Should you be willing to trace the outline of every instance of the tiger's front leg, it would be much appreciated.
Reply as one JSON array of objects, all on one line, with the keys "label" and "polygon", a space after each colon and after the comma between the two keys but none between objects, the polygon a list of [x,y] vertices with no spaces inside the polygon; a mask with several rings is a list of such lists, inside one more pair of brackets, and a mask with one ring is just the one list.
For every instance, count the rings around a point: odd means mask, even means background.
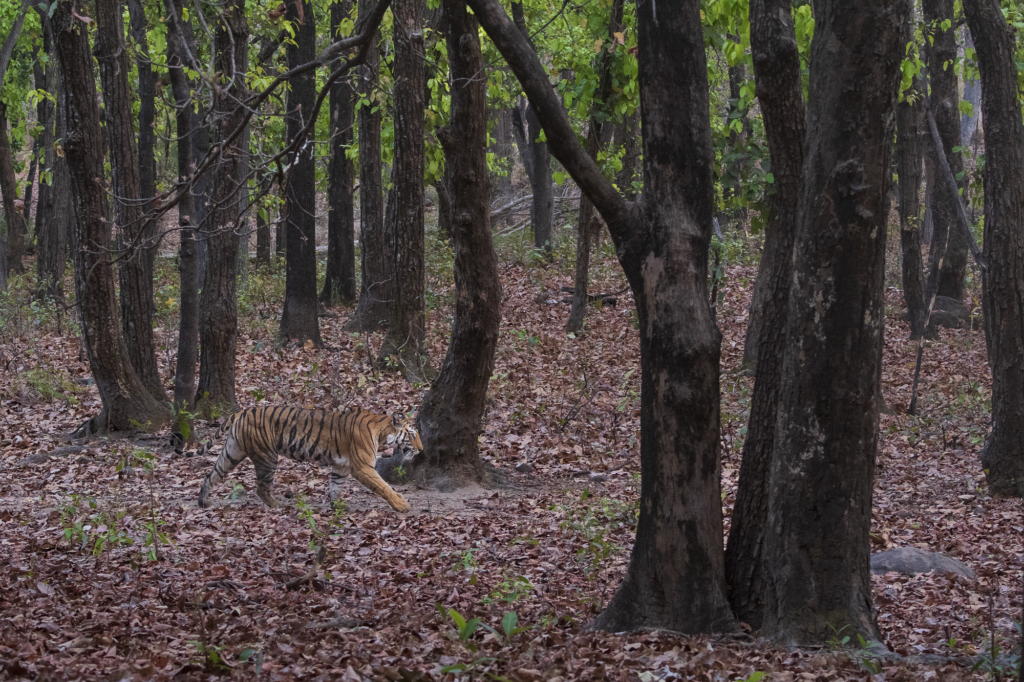
[{"label": "tiger's front leg", "polygon": [[372,466],[356,467],[352,473],[353,477],[368,489],[377,494],[386,500],[392,508],[399,512],[409,512],[410,506],[400,494],[396,492],[383,480]]}]

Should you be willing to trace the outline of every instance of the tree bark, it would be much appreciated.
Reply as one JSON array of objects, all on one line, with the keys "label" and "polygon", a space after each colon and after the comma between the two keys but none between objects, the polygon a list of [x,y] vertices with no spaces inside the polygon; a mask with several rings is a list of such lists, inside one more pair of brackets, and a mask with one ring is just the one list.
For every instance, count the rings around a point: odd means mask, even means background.
[{"label": "tree bark", "polygon": [[[233,143],[221,151],[215,170],[210,204],[212,229],[208,234],[208,265],[201,289],[199,330],[200,340],[200,365],[196,401],[197,410],[211,418],[235,410],[235,365],[237,330],[236,278],[238,239],[238,197],[243,181],[240,142],[237,137]],[[241,126],[244,118],[244,109],[236,104],[244,95],[248,40],[244,0],[235,0],[226,7],[216,30],[216,70],[221,79],[215,91],[214,108],[215,117],[214,140],[225,141],[229,134]]]},{"label": "tree bark", "polygon": [[[930,26],[934,40],[927,46],[927,70],[931,92],[931,100],[945,153],[954,176],[964,171],[962,154],[952,150],[961,145],[958,78],[954,66],[957,49],[955,29],[942,30],[940,22],[954,20],[954,0],[922,0],[924,21]],[[932,244],[946,244],[945,253],[933,247],[930,252],[929,275],[929,290],[937,290],[938,295],[950,297],[959,301],[963,300],[968,258],[968,246],[961,236],[958,227],[957,198],[937,171],[929,179],[935,182],[932,195],[933,233]],[[959,183],[966,201],[967,180],[965,176]],[[941,271],[939,264],[941,254]]]},{"label": "tree bark", "polygon": [[626,117],[620,125],[616,127],[615,144],[624,148],[622,160],[622,168],[616,178],[616,183],[621,194],[628,200],[633,200],[637,197],[633,184],[638,169],[640,152],[639,137],[640,110],[638,106],[632,114]]},{"label": "tree bark", "polygon": [[881,638],[873,612],[869,563],[872,490],[877,444],[884,314],[883,283],[894,109],[910,11],[907,0],[824,0],[816,4],[803,169],[801,175],[792,284],[790,293],[776,435],[771,470],[763,560],[767,589],[762,634],[779,642],[804,644],[825,643],[838,629],[876,641]]},{"label": "tree bark", "polygon": [[[361,281],[357,309],[345,327],[346,331],[376,331],[388,314],[383,293],[389,276],[385,260],[384,227],[384,204],[383,197],[380,130],[383,116],[377,91],[379,83],[380,52],[375,35],[360,73],[358,91],[360,96],[369,100],[371,105],[358,107],[360,204],[360,221]],[[376,0],[358,0],[358,16],[360,21],[369,15],[377,4]]]},{"label": "tree bark", "polygon": [[395,196],[395,216],[388,224],[391,232],[386,238],[391,275],[389,291],[387,335],[380,349],[380,363],[393,365],[411,382],[422,382],[435,374],[425,355],[424,340],[425,333],[424,194],[424,102],[426,83],[424,67],[425,55],[421,0],[393,0],[395,58],[393,69],[394,80],[394,162],[392,170]]},{"label": "tree bark", "polygon": [[992,495],[1024,496],[1024,455],[1020,435],[1024,430],[1024,272],[1024,128],[1014,63],[1015,39],[1003,15],[998,0],[964,0],[964,10],[974,41],[982,78],[982,109],[986,154],[984,185],[985,204],[984,253],[987,269],[982,269],[984,320],[992,378],[992,430],[980,456]]},{"label": "tree bark", "polygon": [[[56,117],[56,137],[62,140],[66,138],[65,119],[63,112],[64,100],[61,89],[55,88],[58,99],[55,116],[51,113],[42,137],[43,142],[45,166],[49,169],[51,178],[50,186],[41,185],[37,207],[37,266],[38,292],[41,297],[63,301],[63,279],[68,259],[67,226],[74,224],[71,181],[66,155],[58,155],[53,152],[54,133],[49,129],[49,123]],[[47,68],[56,78],[56,57]]]},{"label": "tree bark", "polygon": [[[588,304],[589,265],[592,242],[596,240],[601,225],[594,214],[593,204],[584,196],[580,197],[577,225],[577,249],[574,282],[574,289],[569,317],[566,326],[566,331],[571,333],[579,331],[583,328]],[[615,53],[605,50],[601,54],[597,69],[599,81],[597,90],[593,99],[586,151],[596,160],[601,147],[603,125],[594,114],[599,108],[609,106],[612,93],[612,70]],[[622,31],[623,0],[614,0],[608,14],[610,18],[605,43],[614,47],[614,33]]]},{"label": "tree bark", "polygon": [[[179,308],[180,314],[176,364],[174,378],[174,405],[177,411],[192,411],[196,392],[196,364],[198,357],[199,320],[196,233],[192,191],[185,191],[178,205],[180,301]],[[180,185],[189,181],[193,170],[191,135],[193,116],[192,112],[191,85],[183,67],[187,62],[182,24],[182,0],[164,0],[166,14],[169,18],[167,25],[167,60],[172,92],[175,104],[175,116],[177,143],[177,180]]]},{"label": "tree bark", "polygon": [[[973,109],[971,114],[962,114],[961,119],[961,139],[964,146],[972,145],[981,116],[982,102],[982,87],[980,79],[972,78],[963,83],[963,100],[970,103]],[[968,27],[963,32],[965,49],[975,49],[972,35]]]},{"label": "tree bark", "polygon": [[[552,258],[552,241],[553,195],[549,145],[542,138],[543,128],[533,106],[528,106],[526,110],[526,137],[532,171],[529,175],[533,197],[531,208],[531,221],[534,229],[535,249],[544,253],[547,258]],[[536,54],[536,49],[530,38],[521,2],[511,2],[512,15],[515,25],[522,35],[529,43]]]},{"label": "tree bark", "polygon": [[712,229],[713,187],[707,70],[698,0],[661,4],[639,3],[637,14],[645,192],[636,205],[625,201],[580,145],[536,55],[495,0],[470,0],[469,5],[527,92],[553,152],[607,222],[637,304],[641,353],[641,500],[636,539],[626,575],[613,599],[591,627],[615,631],[657,628],[689,633],[736,630],[725,593],[719,449],[719,368],[720,336],[710,309],[706,284],[708,251]]},{"label": "tree bark", "polygon": [[258,265],[269,266],[271,259],[271,233],[269,223],[265,216],[266,209],[262,208],[256,211],[256,261]]},{"label": "tree bark", "polygon": [[[138,162],[141,197],[144,201],[143,210],[147,214],[153,209],[153,199],[156,195],[156,173],[155,150],[156,137],[154,127],[155,115],[156,79],[149,56],[146,15],[141,0],[127,0],[131,28],[136,50],[136,62],[138,77],[139,111],[138,118]],[[145,252],[146,281],[150,290],[149,299],[152,303],[153,276],[155,260],[157,253],[156,240],[157,222],[147,217],[143,229]]]},{"label": "tree bark", "polygon": [[[77,23],[73,15],[73,2],[62,2],[57,7],[53,19],[56,48],[62,81],[62,95],[66,132],[63,146],[68,162],[76,221],[75,274],[76,296],[83,336],[91,369],[103,403],[102,413],[85,424],[84,433],[97,432],[159,429],[169,416],[166,406],[149,392],[134,371],[120,330],[111,256],[111,227],[104,176],[99,110],[86,25]],[[74,11],[81,15],[86,11],[79,5]]]},{"label": "tree bark", "polygon": [[417,419],[424,444],[424,453],[413,462],[410,472],[414,478],[445,489],[470,481],[488,484],[494,479],[478,455],[487,387],[492,374],[500,321],[501,286],[489,223],[489,186],[485,151],[487,135],[486,78],[475,18],[467,12],[463,0],[443,0],[451,78],[451,123],[437,133],[445,152],[451,195],[452,235],[456,292],[455,315],[450,343],[439,374],[423,402]]},{"label": "tree bark", "polygon": [[916,86],[905,92],[904,101],[897,105],[897,130],[896,157],[899,197],[900,233],[902,260],[902,279],[904,299],[907,307],[911,331],[910,338],[915,340],[928,333],[932,338],[935,332],[929,323],[924,287],[921,227],[922,220],[919,193],[922,171],[922,142],[923,96]]},{"label": "tree bark", "polygon": [[762,291],[759,336],[752,340],[748,329],[747,346],[756,348],[757,379],[755,383],[746,438],[743,449],[740,477],[725,557],[730,600],[736,617],[758,630],[763,618],[765,580],[762,555],[769,490],[769,472],[773,454],[785,342],[785,331],[792,274],[792,254],[795,239],[805,127],[801,65],[789,0],[750,0],[750,36],[757,95],[761,108],[775,182],[766,228],[765,246],[757,280]]},{"label": "tree bark", "polygon": [[[292,155],[286,186],[285,210],[286,266],[286,293],[279,334],[280,341],[296,340],[303,343],[311,340],[317,346],[322,345],[318,323],[316,280],[315,185],[315,164],[313,156],[313,145],[303,145]],[[295,40],[287,45],[288,67],[292,68],[311,61],[315,55],[316,30],[312,4],[307,0],[296,1],[288,4],[287,17],[296,28]],[[315,105],[316,93],[315,72],[310,71],[291,78],[288,92],[286,122],[287,141],[291,144],[305,125]]]},{"label": "tree bark", "polygon": [[23,211],[16,208],[15,201],[18,197],[18,184],[13,163],[13,155],[8,134],[7,104],[0,102],[0,191],[2,195],[4,215],[7,226],[7,252],[6,271],[20,272],[24,270],[22,260],[24,252],[25,227]]},{"label": "tree bark", "polygon": [[96,38],[94,53],[99,63],[110,152],[114,206],[114,227],[119,249],[118,258],[122,331],[133,367],[147,389],[159,400],[167,399],[157,369],[152,318],[153,311],[152,284],[146,265],[144,230],[145,218],[142,208],[138,158],[132,113],[132,93],[128,78],[130,69],[123,31],[122,3],[118,0],[96,0]]},{"label": "tree bark", "polygon": [[[330,149],[328,199],[329,208],[328,221],[328,249],[325,281],[319,300],[328,306],[341,305],[350,306],[356,301],[355,247],[354,224],[354,194],[355,166],[346,154],[354,139],[354,101],[353,79],[345,76],[334,83],[330,91]],[[331,36],[336,39],[342,21],[351,13],[352,0],[331,3]]]}]

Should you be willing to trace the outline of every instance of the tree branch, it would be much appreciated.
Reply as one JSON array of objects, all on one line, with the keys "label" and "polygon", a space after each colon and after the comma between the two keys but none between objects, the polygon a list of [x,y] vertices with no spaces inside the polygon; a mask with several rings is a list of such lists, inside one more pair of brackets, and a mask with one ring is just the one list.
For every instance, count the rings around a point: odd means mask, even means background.
[{"label": "tree branch", "polygon": [[604,218],[618,247],[632,240],[638,234],[629,224],[628,217],[632,204],[623,198],[582,147],[548,79],[547,74],[527,40],[519,31],[496,0],[466,0],[477,18],[520,82],[543,127],[550,150],[566,169]]}]

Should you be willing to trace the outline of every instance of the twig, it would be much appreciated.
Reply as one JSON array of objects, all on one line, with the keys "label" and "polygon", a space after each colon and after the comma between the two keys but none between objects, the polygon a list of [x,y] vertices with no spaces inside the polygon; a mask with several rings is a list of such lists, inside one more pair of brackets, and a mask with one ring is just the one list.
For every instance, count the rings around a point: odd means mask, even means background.
[{"label": "twig", "polygon": [[322,563],[326,557],[326,547],[321,545],[314,559],[313,565],[310,571],[306,574],[300,577],[287,581],[284,585],[284,589],[295,589],[304,583],[311,583],[317,574]]}]

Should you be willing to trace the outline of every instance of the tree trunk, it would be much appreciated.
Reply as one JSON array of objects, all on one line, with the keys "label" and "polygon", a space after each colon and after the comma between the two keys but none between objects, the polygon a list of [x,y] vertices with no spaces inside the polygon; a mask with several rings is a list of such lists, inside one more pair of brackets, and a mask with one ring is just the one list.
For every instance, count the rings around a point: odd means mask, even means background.
[{"label": "tree trunk", "polygon": [[[141,197],[144,201],[143,210],[148,214],[153,208],[153,199],[156,195],[155,132],[154,128],[155,114],[156,79],[149,56],[147,34],[147,20],[141,0],[127,0],[127,4],[135,50],[138,79],[139,108],[138,123],[138,162]],[[146,280],[150,290],[149,299],[152,303],[152,294],[154,265],[157,252],[156,242],[157,222],[147,217],[143,230],[145,249]]]},{"label": "tree trunk", "polygon": [[[361,281],[357,309],[345,327],[346,331],[376,331],[388,314],[383,293],[388,275],[385,259],[384,228],[384,209],[382,180],[380,131],[383,116],[378,95],[380,51],[375,36],[362,67],[358,91],[360,96],[371,101],[371,106],[361,106],[358,110],[359,145],[360,219]],[[376,0],[358,0],[358,17],[360,21],[369,16],[376,4]]]},{"label": "tree trunk", "polygon": [[269,266],[271,258],[271,235],[269,222],[266,218],[266,209],[262,208],[256,211],[256,261],[258,265]]},{"label": "tree trunk", "polygon": [[[355,177],[354,163],[347,156],[348,148],[352,146],[354,139],[354,101],[353,81],[351,77],[344,77],[332,84],[330,92],[330,149],[328,197],[329,210],[328,219],[328,250],[325,281],[319,300],[328,306],[341,305],[350,306],[356,301],[354,214],[354,199],[353,188]],[[352,0],[331,3],[331,36],[336,39],[342,22],[351,12]]]},{"label": "tree trunk", "polygon": [[[530,163],[533,173],[528,173],[533,197],[531,208],[531,221],[534,229],[535,249],[544,253],[549,260],[552,256],[552,237],[553,195],[549,146],[542,138],[543,128],[532,105],[526,108],[527,144],[530,150]],[[530,39],[521,2],[512,2],[512,16],[516,26],[522,35],[537,52]]]},{"label": "tree trunk", "polygon": [[[286,186],[285,212],[286,264],[286,292],[279,334],[280,341],[296,340],[303,343],[311,340],[317,346],[322,345],[318,323],[316,278],[315,189],[315,164],[312,144],[304,144],[292,155]],[[293,68],[313,60],[315,53],[316,30],[312,4],[308,0],[296,1],[288,4],[288,18],[296,28],[295,40],[287,45],[288,67]],[[286,127],[288,144],[292,143],[300,133],[315,105],[316,93],[315,72],[310,71],[291,78],[287,101]]]},{"label": "tree trunk", "polygon": [[921,128],[923,116],[923,97],[916,86],[905,92],[904,101],[897,105],[897,127],[896,160],[899,196],[900,233],[902,260],[902,280],[904,297],[908,312],[912,339],[918,339],[930,329],[930,336],[934,336],[934,328],[929,325],[924,289],[921,229],[921,212],[919,194],[922,171],[922,157]]},{"label": "tree trunk", "polygon": [[[196,231],[194,220],[193,193],[186,190],[178,204],[180,301],[179,307],[180,315],[174,383],[174,405],[177,411],[192,411],[195,395],[199,324]],[[167,60],[172,92],[176,109],[175,115],[177,143],[177,183],[184,184],[191,178],[193,145],[187,142],[191,136],[193,116],[192,111],[191,84],[183,67],[187,62],[182,24],[182,0],[165,0],[165,11],[168,17],[167,42]]]},{"label": "tree trunk", "polygon": [[394,18],[394,163],[392,171],[395,195],[395,216],[388,226],[394,231],[385,238],[392,273],[388,310],[387,335],[380,350],[380,362],[400,369],[409,382],[421,382],[432,377],[435,371],[429,366],[424,347],[425,321],[424,207],[424,98],[426,86],[424,67],[425,54],[421,0],[394,0],[392,7]]},{"label": "tree trunk", "polygon": [[15,201],[18,197],[18,185],[13,162],[13,155],[8,135],[7,105],[0,101],[0,192],[2,196],[4,215],[7,226],[7,259],[6,266],[8,271],[23,272],[22,258],[24,253],[24,238],[26,230],[23,211],[16,207]]},{"label": "tree trunk", "polygon": [[443,176],[433,185],[437,193],[438,199],[437,205],[438,221],[438,228],[449,240],[453,240],[453,224],[452,201],[450,189],[451,185],[451,177],[446,165]]},{"label": "tree trunk", "polygon": [[[51,150],[53,138],[54,113],[54,103],[46,98],[41,98],[37,105],[37,121],[43,130],[36,141],[39,154],[39,180],[36,195],[36,206],[33,231],[37,239],[41,239],[41,228],[43,224],[44,208],[48,202],[47,197],[52,181],[52,177],[47,181],[43,179],[46,172],[52,173],[53,154]],[[54,61],[48,59],[45,68],[38,56],[33,66],[34,84],[37,90],[42,90],[55,95],[54,83],[55,79]],[[52,57],[52,38],[50,29],[48,12],[37,6],[42,32],[42,54]],[[29,222],[28,208],[26,208],[26,222]],[[26,201],[26,206],[30,205],[31,201]],[[37,272],[40,265],[37,259]],[[36,248],[42,248],[41,243]],[[37,286],[42,284],[41,279]]]},{"label": "tree trunk", "polygon": [[487,134],[486,101],[487,81],[479,44],[477,23],[461,0],[444,0],[449,64],[451,72],[451,123],[437,133],[445,151],[452,205],[452,234],[456,293],[455,314],[450,343],[438,377],[424,399],[417,418],[424,444],[423,455],[413,462],[410,472],[414,478],[447,489],[472,480],[489,485],[492,477],[478,454],[487,387],[492,372],[500,322],[501,287],[489,223],[489,186],[485,151]]},{"label": "tree trunk", "polygon": [[640,110],[638,106],[632,114],[626,117],[620,125],[616,126],[615,145],[623,147],[622,168],[616,178],[616,183],[621,194],[628,200],[633,200],[637,197],[633,185],[638,170],[640,153],[639,136]]},{"label": "tree trunk", "polygon": [[997,0],[965,0],[964,9],[975,43],[982,79],[982,109],[986,154],[984,186],[985,214],[983,289],[984,322],[992,372],[992,429],[980,459],[993,495],[1024,496],[1024,449],[1020,434],[1024,432],[1024,274],[1024,128],[1014,63],[1015,41]]},{"label": "tree trunk", "polygon": [[[47,124],[43,134],[44,159],[51,176],[50,186],[42,185],[37,206],[37,266],[38,292],[41,297],[63,301],[63,279],[68,259],[67,226],[74,222],[71,181],[66,155],[57,155],[52,151],[54,135]],[[48,123],[56,117],[56,137],[62,140],[66,138],[65,117],[63,112],[64,100],[61,89],[56,88],[58,100],[55,116],[50,112]],[[47,66],[56,77],[56,59]]]},{"label": "tree trunk", "polygon": [[41,144],[38,139],[33,142],[33,147],[29,165],[29,169],[25,181],[25,190],[23,193],[23,222],[25,229],[30,251],[32,247],[32,235],[29,234],[29,227],[32,223],[31,214],[33,192],[33,187],[38,164]]},{"label": "tree trunk", "polygon": [[152,314],[155,307],[152,300],[152,282],[147,272],[143,230],[145,219],[140,201],[141,195],[138,160],[132,113],[133,94],[128,80],[130,68],[123,31],[122,3],[118,0],[95,0],[97,30],[94,51],[99,64],[111,158],[114,227],[119,249],[118,255],[122,332],[133,367],[147,389],[159,400],[167,399],[157,369],[153,331]]},{"label": "tree trunk", "polygon": [[[963,87],[963,100],[972,104],[972,114],[962,114],[960,123],[961,129],[961,139],[964,146],[972,145],[977,130],[982,111],[982,85],[979,79],[973,78],[964,82]],[[971,31],[966,27],[963,32],[965,49],[975,49]]]},{"label": "tree trunk", "polygon": [[751,44],[757,97],[760,103],[775,182],[767,221],[764,251],[757,280],[762,290],[759,337],[752,339],[748,328],[747,346],[756,348],[757,379],[755,385],[725,560],[730,600],[736,617],[758,630],[763,618],[765,581],[762,554],[769,489],[769,475],[776,432],[776,421],[785,347],[785,331],[792,274],[792,255],[795,238],[805,127],[801,66],[789,0],[752,0],[750,4]]},{"label": "tree trunk", "polygon": [[907,0],[824,0],[816,4],[804,153],[778,415],[771,470],[763,561],[767,589],[762,634],[783,643],[824,643],[844,628],[869,640],[881,639],[872,608],[869,537],[877,440],[884,319],[883,283],[894,109],[910,10]]},{"label": "tree trunk", "polygon": [[[201,289],[199,330],[200,340],[200,365],[196,401],[197,410],[210,417],[229,413],[235,409],[235,364],[237,329],[236,275],[238,240],[238,196],[243,180],[241,158],[242,151],[237,137],[233,144],[224,149],[214,172],[211,206],[212,229],[208,234],[208,265]],[[248,41],[244,0],[234,0],[224,11],[216,31],[216,69],[221,79],[215,92],[214,109],[216,113],[215,140],[226,140],[229,134],[241,126],[244,118],[244,109],[235,103],[244,96]]]},{"label": "tree trunk", "polygon": [[528,42],[519,34],[495,0],[470,0],[470,6],[520,81],[546,131],[551,149],[607,222],[638,307],[641,354],[641,500],[636,539],[626,575],[613,599],[592,627],[609,630],[665,629],[688,633],[736,630],[725,592],[719,450],[719,334],[709,306],[706,282],[713,204],[712,149],[710,132],[707,69],[698,0],[661,4],[640,3],[637,8],[639,79],[642,106],[645,191],[638,204],[626,203],[579,144],[544,69]]},{"label": "tree trunk", "polygon": [[[589,265],[592,242],[596,240],[601,223],[596,219],[592,203],[586,197],[581,195],[577,223],[577,249],[574,282],[574,290],[570,312],[566,326],[566,331],[572,333],[583,329],[588,303]],[[605,50],[600,55],[597,67],[598,77],[598,88],[594,95],[588,133],[587,152],[596,160],[602,144],[602,124],[594,114],[600,108],[609,106],[612,93],[612,70],[615,53]],[[609,15],[610,19],[605,43],[612,47],[616,46],[614,33],[622,31],[623,0],[613,0]]]},{"label": "tree trunk", "polygon": [[169,416],[166,406],[149,392],[134,371],[120,330],[111,256],[111,227],[104,176],[98,103],[86,25],[77,22],[72,13],[85,14],[84,6],[72,9],[74,2],[62,2],[57,7],[53,19],[56,48],[62,81],[63,112],[66,130],[63,146],[68,162],[76,221],[75,275],[76,295],[83,337],[92,373],[103,403],[103,412],[86,423],[85,432],[97,432],[159,429]]},{"label": "tree trunk", "polygon": [[[952,151],[961,145],[958,77],[954,67],[957,49],[955,29],[941,30],[941,22],[954,19],[954,0],[922,0],[924,21],[934,28],[933,40],[927,48],[927,71],[931,89],[931,102],[947,159],[954,177],[964,170],[962,153]],[[968,258],[968,246],[958,229],[957,198],[938,171],[928,178],[936,183],[932,193],[933,235],[932,244],[947,244],[945,251],[933,247],[930,252],[929,275],[929,290],[933,290],[937,281],[937,295],[963,300]],[[965,203],[968,182],[966,175],[959,181]]]}]

